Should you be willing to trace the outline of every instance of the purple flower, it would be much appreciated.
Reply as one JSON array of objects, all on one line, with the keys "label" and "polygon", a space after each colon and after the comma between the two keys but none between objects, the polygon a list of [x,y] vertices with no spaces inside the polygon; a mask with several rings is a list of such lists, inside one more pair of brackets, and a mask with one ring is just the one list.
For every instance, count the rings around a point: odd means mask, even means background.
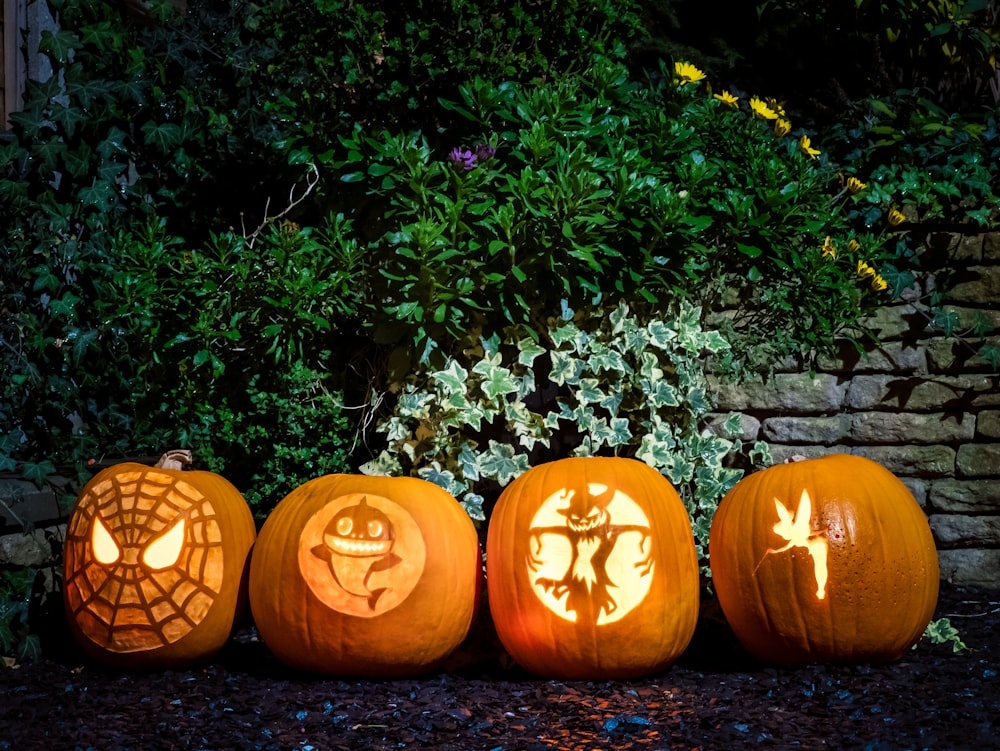
[{"label": "purple flower", "polygon": [[486,161],[492,158],[496,152],[495,148],[488,144],[478,144],[475,149],[475,156],[480,161]]},{"label": "purple flower", "polygon": [[474,169],[476,165],[477,155],[468,149],[463,149],[456,147],[450,151],[449,158],[455,167],[460,167],[466,171]]},{"label": "purple flower", "polygon": [[460,147],[456,147],[451,150],[449,154],[449,159],[456,168],[461,168],[466,171],[471,171],[480,163],[490,160],[496,154],[496,149],[488,144],[477,144],[474,150],[464,149]]}]

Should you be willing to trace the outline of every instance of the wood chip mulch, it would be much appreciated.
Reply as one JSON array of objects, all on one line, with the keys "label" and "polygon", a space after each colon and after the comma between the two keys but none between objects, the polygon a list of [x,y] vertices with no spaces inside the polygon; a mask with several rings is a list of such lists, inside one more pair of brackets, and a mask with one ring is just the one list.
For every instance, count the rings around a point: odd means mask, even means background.
[{"label": "wood chip mulch", "polygon": [[739,748],[900,750],[904,749],[1000,749],[1000,593],[947,587],[942,592],[936,617],[949,616],[970,649],[954,654],[950,646],[922,643],[901,662],[879,666],[815,666],[782,670],[755,663],[739,649],[716,611],[707,606],[694,641],[679,663],[663,673],[633,681],[569,682],[532,677],[509,663],[480,626],[447,669],[425,677],[394,681],[344,680],[298,675],[280,666],[248,625],[210,665],[189,670],[127,675],[91,665],[72,649],[53,649],[45,660],[0,670],[0,749],[67,751],[255,750],[417,749],[515,751],[614,749],[730,749]]}]

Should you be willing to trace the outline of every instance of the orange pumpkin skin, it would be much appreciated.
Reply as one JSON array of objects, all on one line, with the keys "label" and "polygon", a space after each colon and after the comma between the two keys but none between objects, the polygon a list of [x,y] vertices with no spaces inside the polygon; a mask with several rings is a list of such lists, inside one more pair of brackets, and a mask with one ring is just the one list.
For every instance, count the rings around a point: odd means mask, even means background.
[{"label": "orange pumpkin skin", "polygon": [[[227,642],[246,604],[247,561],[257,533],[251,512],[239,491],[223,477],[209,472],[122,462],[100,472],[83,488],[68,523],[64,550],[64,604],[71,632],[84,651],[96,661],[118,668],[153,669],[184,666],[207,660]],[[153,552],[166,546],[173,561],[152,559]],[[95,546],[102,538],[110,553],[96,551]]]},{"label": "orange pumpkin skin", "polygon": [[[898,660],[919,639],[933,615],[939,590],[939,568],[935,546],[925,514],[904,484],[880,464],[859,456],[835,454],[777,466],[744,477],[722,500],[711,523],[709,552],[713,581],[721,607],[736,636],[752,655],[771,664],[798,665],[815,662],[846,663],[877,663]],[[825,581],[819,563],[826,557]],[[779,502],[784,509],[785,520],[780,519]]]},{"label": "orange pumpkin skin", "polygon": [[250,567],[249,593],[251,609],[262,640],[281,661],[296,669],[325,675],[391,678],[415,675],[434,669],[466,638],[476,610],[482,561],[477,532],[470,518],[454,497],[436,485],[418,478],[329,475],[309,481],[291,492],[275,508],[262,527]]},{"label": "orange pumpkin skin", "polygon": [[487,536],[487,591],[491,614],[501,642],[517,664],[540,676],[565,679],[599,679],[636,677],[665,669],[681,655],[693,636],[699,609],[699,572],[691,526],[681,499],[666,479],[644,463],[630,459],[606,457],[576,457],[535,466],[506,487],[492,513]]}]

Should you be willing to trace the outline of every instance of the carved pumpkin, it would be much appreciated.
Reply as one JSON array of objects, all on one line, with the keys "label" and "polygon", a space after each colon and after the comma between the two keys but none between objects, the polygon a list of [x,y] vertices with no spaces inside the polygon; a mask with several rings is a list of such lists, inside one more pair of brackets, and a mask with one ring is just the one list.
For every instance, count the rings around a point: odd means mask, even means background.
[{"label": "carved pumpkin", "polygon": [[491,613],[500,640],[517,664],[541,676],[571,679],[629,678],[664,669],[678,658],[692,638],[699,608],[699,572],[691,526],[683,504],[668,480],[642,462],[623,458],[583,457],[559,460],[530,469],[506,488],[491,515],[487,540],[487,587]]},{"label": "carved pumpkin", "polygon": [[709,553],[714,586],[727,621],[745,648],[762,661],[790,665],[814,662],[884,662],[899,659],[921,637],[935,610],[939,585],[939,567],[934,542],[924,513],[903,483],[880,464],[859,456],[837,454],[775,466],[745,477],[723,498],[711,523]]},{"label": "carved pumpkin", "polygon": [[64,602],[71,631],[84,650],[98,661],[118,667],[155,668],[180,666],[207,658],[224,645],[245,602],[245,572],[256,532],[252,515],[240,492],[221,476],[205,471],[181,471],[191,460],[190,451],[166,453],[155,467],[125,462],[100,471],[83,489],[68,523],[64,552]]},{"label": "carved pumpkin", "polygon": [[261,529],[250,569],[250,604],[261,638],[281,661],[297,669],[328,675],[391,677],[418,674],[434,668],[460,644],[470,629],[477,603],[483,565],[475,525],[455,499],[438,486],[418,478],[327,475],[299,486],[278,504]]}]

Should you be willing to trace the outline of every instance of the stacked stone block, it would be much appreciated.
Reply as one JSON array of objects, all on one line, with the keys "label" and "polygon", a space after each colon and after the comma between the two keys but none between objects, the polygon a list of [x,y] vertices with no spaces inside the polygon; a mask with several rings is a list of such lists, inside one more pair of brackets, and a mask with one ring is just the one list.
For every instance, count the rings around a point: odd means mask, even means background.
[{"label": "stacked stone block", "polygon": [[[743,440],[766,440],[777,463],[795,454],[813,457],[835,452],[858,454],[882,463],[905,482],[927,513],[938,546],[942,577],[955,583],[1000,589],[1000,379],[995,369],[977,355],[977,337],[946,337],[932,326],[923,301],[939,281],[932,277],[922,280],[897,303],[884,306],[865,323],[881,340],[861,356],[850,346],[841,357],[823,361],[815,375],[788,368],[762,383],[746,385],[717,384],[719,412],[743,412]],[[1000,231],[973,234],[932,233],[927,244],[947,251],[951,264],[944,307],[957,312],[964,326],[971,326],[977,315],[985,319],[987,343],[1000,347]]]}]

